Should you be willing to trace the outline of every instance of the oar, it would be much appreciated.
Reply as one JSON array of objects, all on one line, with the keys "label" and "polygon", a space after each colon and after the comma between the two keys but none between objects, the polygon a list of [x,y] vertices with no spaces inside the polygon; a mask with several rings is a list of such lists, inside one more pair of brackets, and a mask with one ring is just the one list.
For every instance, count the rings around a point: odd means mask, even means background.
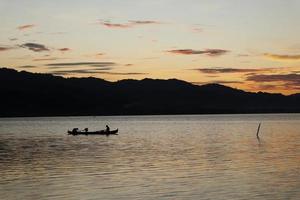
[{"label": "oar", "polygon": [[259,123],[259,124],[256,135],[257,137],[258,140],[259,138],[259,134],[261,123]]}]

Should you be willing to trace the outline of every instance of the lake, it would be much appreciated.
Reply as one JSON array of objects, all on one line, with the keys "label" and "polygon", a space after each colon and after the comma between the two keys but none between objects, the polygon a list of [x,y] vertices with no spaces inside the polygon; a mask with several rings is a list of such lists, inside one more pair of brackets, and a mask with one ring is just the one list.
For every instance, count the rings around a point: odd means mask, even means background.
[{"label": "lake", "polygon": [[[268,199],[300,199],[300,114],[255,114],[251,115],[189,115],[167,116],[128,116],[98,117],[55,117],[33,118],[0,118],[0,199],[6,200],[65,199],[83,200],[104,199],[146,200],[151,199]],[[103,136],[71,136],[66,134],[67,130],[76,127],[82,129],[87,127],[91,130],[104,129],[107,123],[111,129],[119,128],[119,135]],[[256,138],[257,127],[261,121],[260,140]]]}]

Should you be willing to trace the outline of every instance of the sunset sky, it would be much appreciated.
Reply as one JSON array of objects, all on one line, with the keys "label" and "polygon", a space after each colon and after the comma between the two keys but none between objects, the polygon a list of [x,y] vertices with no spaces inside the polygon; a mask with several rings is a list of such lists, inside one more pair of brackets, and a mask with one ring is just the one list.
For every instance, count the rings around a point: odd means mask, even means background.
[{"label": "sunset sky", "polygon": [[300,0],[189,0],[59,0],[51,0],[47,1],[35,0],[0,0],[0,66],[33,72],[51,73],[57,75],[83,77],[91,76],[113,81],[124,79],[132,79],[155,78],[164,79],[175,78],[184,80],[195,84],[218,83],[249,91],[280,92],[286,94],[300,92]]}]

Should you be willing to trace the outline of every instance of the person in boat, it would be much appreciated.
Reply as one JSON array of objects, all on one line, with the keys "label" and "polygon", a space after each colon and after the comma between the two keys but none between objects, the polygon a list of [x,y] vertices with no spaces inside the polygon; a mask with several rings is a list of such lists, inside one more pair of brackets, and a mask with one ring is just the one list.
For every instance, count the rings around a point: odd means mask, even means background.
[{"label": "person in boat", "polygon": [[110,128],[107,124],[106,126],[106,132],[109,132],[110,130]]},{"label": "person in boat", "polygon": [[88,128],[85,128],[84,131],[87,132],[88,132]]},{"label": "person in boat", "polygon": [[78,133],[78,128],[73,128],[72,132],[74,133]]}]

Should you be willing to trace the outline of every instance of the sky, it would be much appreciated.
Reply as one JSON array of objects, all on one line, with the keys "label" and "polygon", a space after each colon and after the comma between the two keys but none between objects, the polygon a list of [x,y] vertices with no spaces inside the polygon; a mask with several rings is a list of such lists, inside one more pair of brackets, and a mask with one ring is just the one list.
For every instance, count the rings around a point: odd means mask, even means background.
[{"label": "sky", "polygon": [[164,79],[176,78],[196,84],[218,83],[232,87],[255,92],[261,91],[275,93],[291,94],[300,92],[300,0],[294,0],[177,0],[43,0],[0,0],[0,67],[4,67],[33,72],[46,73],[67,77],[87,77],[91,76],[111,81],[126,79],[141,79],[145,78]]}]

